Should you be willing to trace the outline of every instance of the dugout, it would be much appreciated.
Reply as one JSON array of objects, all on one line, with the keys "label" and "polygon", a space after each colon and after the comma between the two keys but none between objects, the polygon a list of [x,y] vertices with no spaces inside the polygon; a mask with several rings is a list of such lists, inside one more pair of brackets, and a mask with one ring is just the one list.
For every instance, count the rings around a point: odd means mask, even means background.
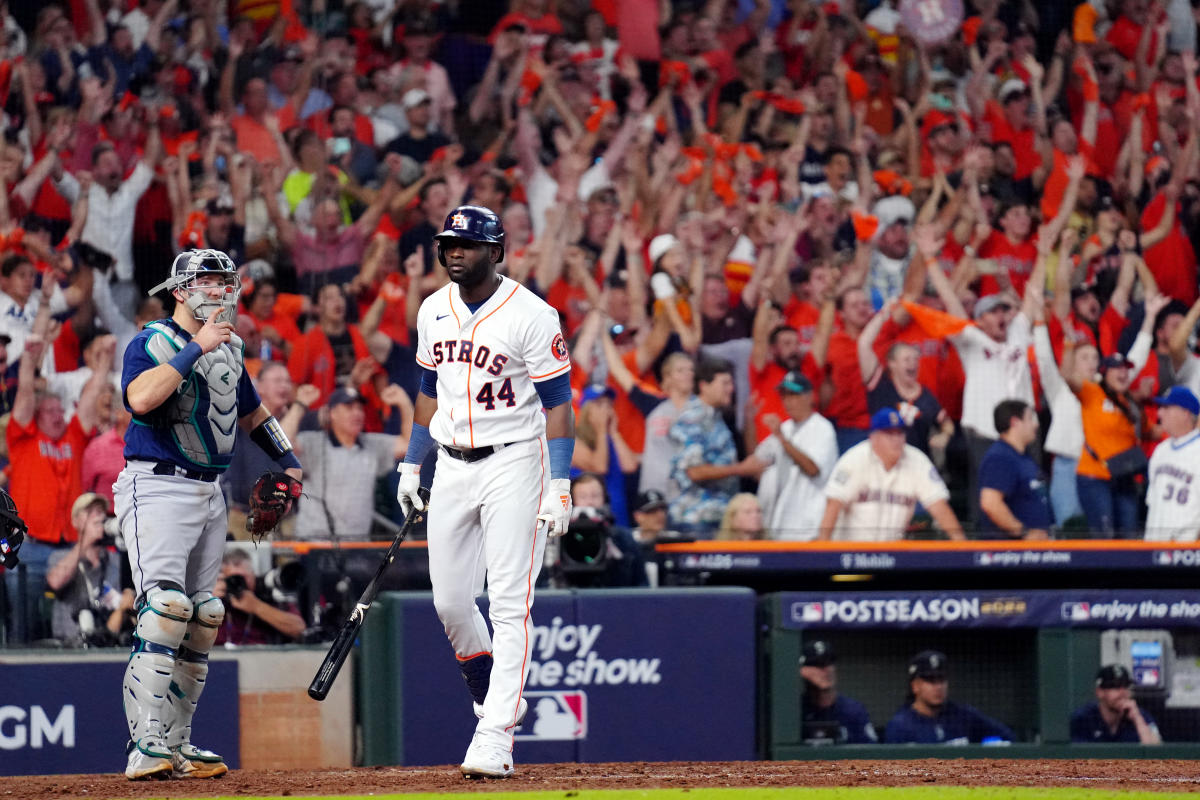
[{"label": "dugout", "polygon": [[[984,590],[947,592],[777,593],[760,600],[764,637],[760,651],[760,739],[765,743],[764,756],[771,759],[1005,757],[1200,758],[1200,630],[1189,616],[1200,593],[1109,591],[1086,592],[1036,591],[998,592]],[[905,666],[916,652],[931,648],[943,651],[949,659],[950,699],[970,705],[1012,727],[1017,741],[1004,747],[927,745],[816,745],[805,741],[800,712],[803,685],[797,665],[806,637],[830,641],[838,655],[838,691],[864,703],[881,738],[888,720],[903,702],[908,683]],[[1135,690],[1135,698],[1156,720],[1165,742],[1162,746],[1070,744],[1070,712],[1094,698],[1094,678],[1103,656],[1130,664],[1129,642],[1143,655],[1151,641],[1167,641],[1160,665],[1142,656],[1142,673],[1148,684],[1157,676],[1168,683]]]}]

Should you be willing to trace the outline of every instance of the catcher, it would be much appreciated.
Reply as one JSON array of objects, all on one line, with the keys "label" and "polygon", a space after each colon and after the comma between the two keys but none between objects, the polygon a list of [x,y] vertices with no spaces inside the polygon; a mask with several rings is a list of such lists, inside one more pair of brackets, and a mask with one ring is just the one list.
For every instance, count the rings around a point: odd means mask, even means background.
[{"label": "catcher", "polygon": [[176,303],[172,317],[147,324],[126,349],[121,380],[124,401],[134,418],[125,435],[126,466],[114,486],[116,515],[127,546],[137,600],[138,617],[134,649],[126,670],[122,694],[130,734],[125,775],[130,779],[218,777],[229,770],[219,755],[190,742],[191,721],[208,673],[207,659],[226,609],[212,593],[220,570],[227,527],[225,502],[217,478],[230,465],[237,424],[279,465],[281,471],[265,474],[253,488],[248,530],[258,538],[272,530],[300,493],[301,466],[279,424],[263,406],[243,366],[243,344],[233,327],[241,282],[228,255],[217,250],[196,250],[177,255],[168,278],[151,292],[169,290]]}]

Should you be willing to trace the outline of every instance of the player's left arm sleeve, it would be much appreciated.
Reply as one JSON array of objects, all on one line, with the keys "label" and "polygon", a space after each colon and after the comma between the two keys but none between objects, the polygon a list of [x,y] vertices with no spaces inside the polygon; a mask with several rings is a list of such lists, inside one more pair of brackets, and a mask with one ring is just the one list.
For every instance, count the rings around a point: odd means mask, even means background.
[{"label": "player's left arm sleeve", "polygon": [[543,382],[560,375],[569,375],[571,365],[568,349],[559,324],[558,313],[547,306],[528,321],[522,339],[523,351],[522,355],[530,378],[536,384]]},{"label": "player's left arm sleeve", "polygon": [[535,388],[542,402],[543,408],[550,409],[571,401],[571,387],[569,373],[562,373],[550,379],[534,383]]}]

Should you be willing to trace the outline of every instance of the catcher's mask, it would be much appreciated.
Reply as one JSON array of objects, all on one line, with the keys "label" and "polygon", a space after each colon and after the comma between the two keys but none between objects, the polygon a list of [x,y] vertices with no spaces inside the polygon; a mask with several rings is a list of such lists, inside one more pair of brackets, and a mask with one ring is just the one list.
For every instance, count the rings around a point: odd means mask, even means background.
[{"label": "catcher's mask", "polygon": [[[184,251],[176,256],[168,278],[149,291],[151,295],[165,289],[173,292],[180,292],[184,297],[183,302],[198,321],[205,322],[213,311],[219,311],[217,322],[235,322],[237,305],[241,290],[241,280],[231,259],[222,251],[211,249]],[[212,276],[218,278],[224,290],[219,301],[200,285],[199,281],[209,282]]]}]

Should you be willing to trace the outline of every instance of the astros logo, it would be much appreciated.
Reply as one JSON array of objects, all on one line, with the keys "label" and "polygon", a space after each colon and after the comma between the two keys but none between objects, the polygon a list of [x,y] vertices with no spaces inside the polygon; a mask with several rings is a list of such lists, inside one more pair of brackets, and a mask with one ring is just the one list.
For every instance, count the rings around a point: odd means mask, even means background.
[{"label": "astros logo", "polygon": [[451,216],[451,227],[457,229],[466,228],[468,224],[466,215],[459,213],[457,213]]},{"label": "astros logo", "polygon": [[560,361],[566,361],[568,358],[568,349],[564,339],[561,333],[556,335],[552,343],[551,347],[554,357]]}]

